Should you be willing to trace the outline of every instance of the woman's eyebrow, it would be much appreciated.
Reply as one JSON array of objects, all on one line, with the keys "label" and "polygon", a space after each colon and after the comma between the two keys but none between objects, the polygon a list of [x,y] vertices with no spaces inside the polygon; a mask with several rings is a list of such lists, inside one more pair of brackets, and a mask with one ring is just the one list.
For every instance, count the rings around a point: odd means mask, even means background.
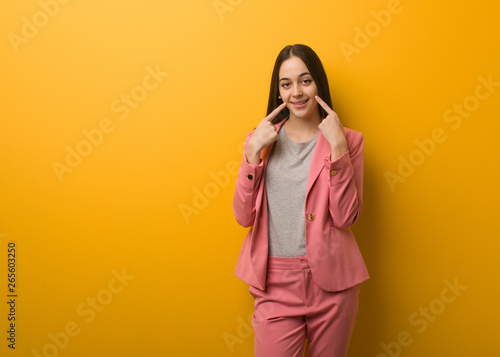
[{"label": "woman's eyebrow", "polygon": [[[309,72],[305,72],[301,74],[297,77],[301,77],[305,75],[310,75],[310,74]],[[280,81],[285,80],[290,80],[289,78],[283,77],[285,78],[281,78]]]}]

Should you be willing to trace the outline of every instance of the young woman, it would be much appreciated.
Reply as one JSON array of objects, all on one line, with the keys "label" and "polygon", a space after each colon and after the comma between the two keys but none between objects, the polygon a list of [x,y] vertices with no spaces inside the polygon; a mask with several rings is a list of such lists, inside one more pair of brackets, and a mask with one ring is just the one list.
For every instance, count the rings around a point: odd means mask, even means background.
[{"label": "young woman", "polygon": [[255,357],[301,357],[307,337],[309,357],[346,357],[357,314],[360,283],[370,278],[350,227],[357,221],[362,208],[363,166],[363,137],[361,133],[344,127],[332,107],[327,77],[320,60],[312,49],[304,45],[286,46],[278,55],[273,71],[268,106],[267,115],[246,138],[243,157],[236,184],[233,209],[237,222],[244,227],[251,227],[243,245],[237,264],[236,275],[250,285],[249,290],[255,301],[255,311],[252,319],[255,336]]}]

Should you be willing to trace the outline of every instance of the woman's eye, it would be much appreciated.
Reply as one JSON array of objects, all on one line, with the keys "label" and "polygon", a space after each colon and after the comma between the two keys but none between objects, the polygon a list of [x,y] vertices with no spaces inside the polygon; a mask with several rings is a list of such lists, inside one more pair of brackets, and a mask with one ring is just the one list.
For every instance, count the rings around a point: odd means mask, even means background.
[{"label": "woman's eye", "polygon": [[290,84],[288,83],[284,83],[283,82],[282,87],[287,88],[288,88]]},{"label": "woman's eye", "polygon": [[302,83],[306,84],[310,84],[312,81],[312,79],[306,79],[302,81],[304,82]]}]

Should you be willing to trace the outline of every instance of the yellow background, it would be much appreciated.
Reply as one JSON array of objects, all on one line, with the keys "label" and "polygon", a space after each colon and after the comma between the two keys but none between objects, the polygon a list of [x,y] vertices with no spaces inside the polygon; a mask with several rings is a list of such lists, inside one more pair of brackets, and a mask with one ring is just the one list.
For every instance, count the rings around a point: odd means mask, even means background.
[{"label": "yellow background", "polygon": [[[500,86],[490,88],[488,99],[473,100],[481,77],[500,83],[500,51],[498,45],[500,5],[495,1],[381,1],[288,1],[212,0],[70,1],[64,4],[43,1],[2,2],[0,14],[1,54],[0,205],[0,323],[2,356],[35,356],[33,349],[48,356],[253,356],[253,336],[247,325],[254,303],[246,287],[233,273],[246,230],[235,223],[231,206],[242,139],[265,116],[271,71],[276,55],[285,45],[302,42],[312,47],[323,61],[330,83],[334,108],[345,125],[365,134],[365,173],[364,212],[353,229],[372,278],[362,285],[359,316],[348,356],[385,356],[384,343],[394,356],[491,356],[500,354],[497,323],[499,318],[498,149]],[[15,352],[7,347],[7,242],[17,242],[17,339]],[[83,130],[98,130],[104,117],[112,128],[60,181],[53,168],[54,162],[66,165],[67,147],[85,149]],[[386,174],[399,175],[400,159],[421,159],[409,176],[389,187]],[[447,138],[421,157],[415,140],[427,141],[438,127]],[[460,124],[443,119],[446,111],[464,103],[473,108]],[[423,332],[410,323],[410,316],[426,308],[435,311]],[[134,103],[127,116],[111,105],[131,94],[144,100]],[[464,287],[451,303],[443,303],[441,292],[455,280]],[[341,46],[354,46],[357,29],[371,34],[353,55],[345,55]],[[374,24],[374,15],[392,7],[399,9],[383,26]],[[113,274],[125,271],[129,279],[122,286]],[[163,72],[159,80],[147,79],[148,69]],[[40,23],[27,39],[26,21]],[[92,320],[87,299],[98,299]],[[68,324],[79,332],[65,338],[63,334]],[[406,338],[404,346],[395,343],[402,332]],[[154,89],[140,89],[145,78]],[[57,336],[60,348],[49,336]]]}]

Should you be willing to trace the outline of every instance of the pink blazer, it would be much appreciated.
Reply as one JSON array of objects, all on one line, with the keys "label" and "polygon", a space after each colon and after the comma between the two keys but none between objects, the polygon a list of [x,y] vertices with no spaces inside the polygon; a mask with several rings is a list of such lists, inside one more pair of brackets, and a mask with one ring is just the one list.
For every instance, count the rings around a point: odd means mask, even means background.
[{"label": "pink blazer", "polygon": [[[343,290],[369,279],[367,270],[354,236],[350,228],[357,220],[362,209],[363,171],[363,137],[361,133],[348,128],[344,128],[349,151],[331,163],[331,148],[325,138],[319,133],[309,172],[305,204],[305,239],[307,255],[313,278],[317,285],[324,290],[333,292]],[[244,227],[251,227],[244,241],[238,260],[235,273],[237,277],[256,288],[264,290],[266,285],[268,249],[268,218],[265,182],[264,176],[272,145],[261,152],[262,162],[258,165],[252,165],[247,162],[244,154],[238,174],[233,202],[233,210],[237,222]],[[247,134],[244,149],[253,132]],[[278,131],[285,120],[276,125]]]}]

